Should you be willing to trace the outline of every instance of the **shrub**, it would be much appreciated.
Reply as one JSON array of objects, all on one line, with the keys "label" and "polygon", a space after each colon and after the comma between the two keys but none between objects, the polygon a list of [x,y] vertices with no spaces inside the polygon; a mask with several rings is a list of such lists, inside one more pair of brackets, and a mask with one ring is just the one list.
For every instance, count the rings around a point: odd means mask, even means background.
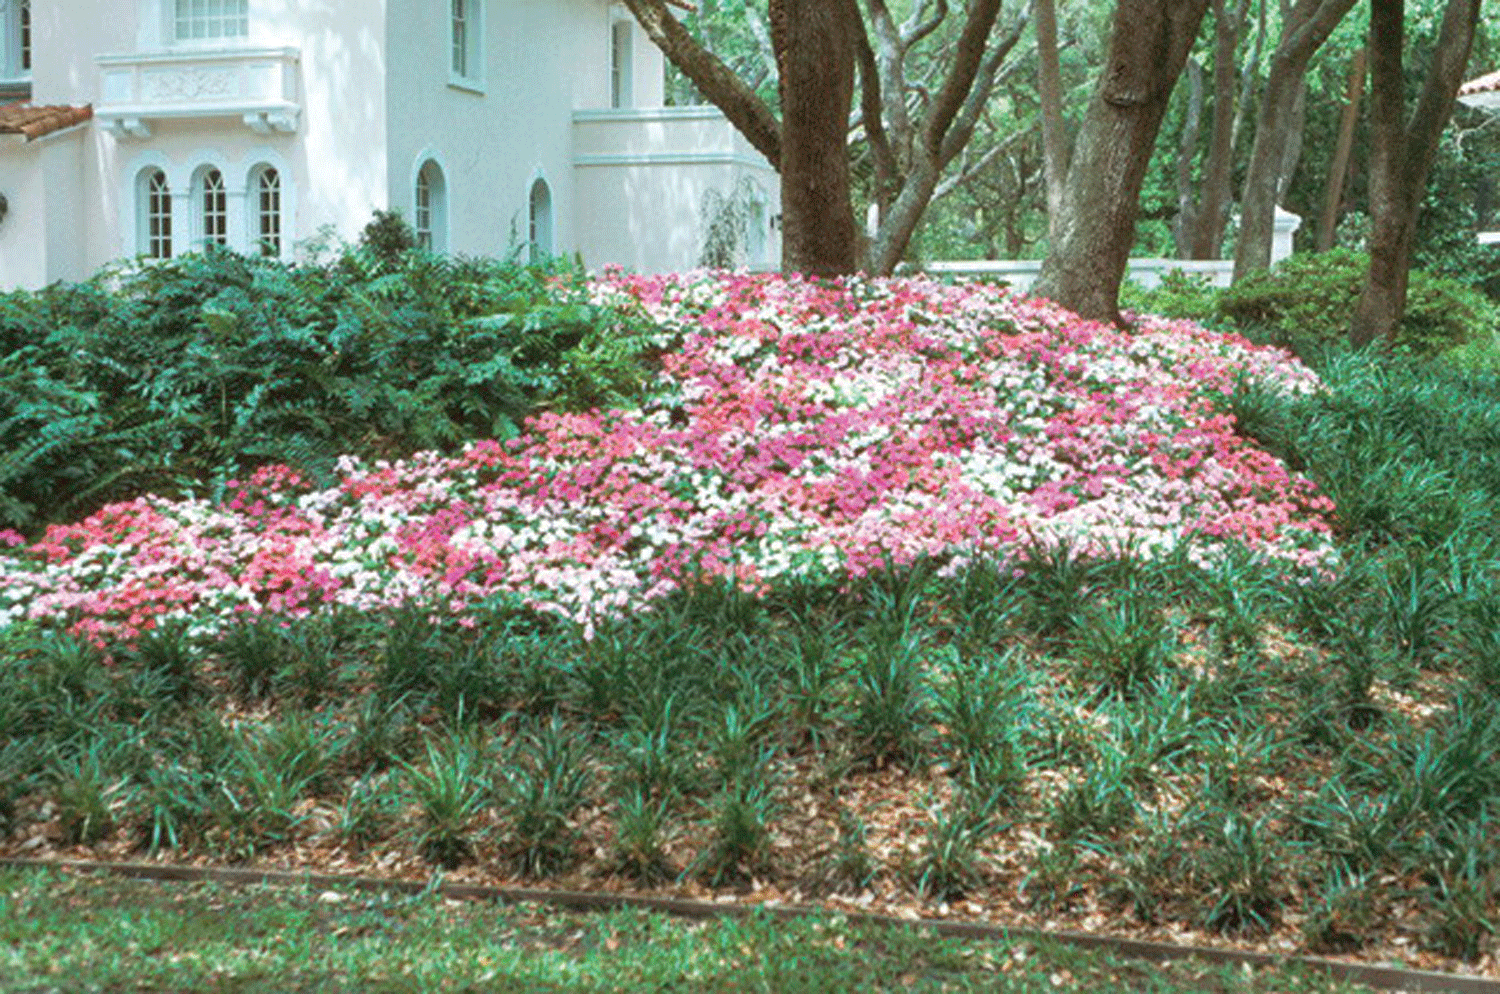
[{"label": "shrub", "polygon": [[1132,281],[1125,282],[1121,288],[1121,307],[1132,312],[1153,314],[1165,317],[1191,320],[1213,325],[1220,317],[1218,301],[1219,289],[1212,285],[1208,276],[1191,274],[1180,270],[1171,270],[1163,274],[1159,287],[1145,288]]},{"label": "shrub", "polygon": [[389,459],[432,448],[451,450],[469,439],[513,436],[524,418],[540,407],[581,408],[635,396],[645,378],[646,327],[623,310],[592,303],[580,271],[561,266],[529,267],[514,261],[450,258],[400,249],[400,217],[373,221],[365,241],[326,266],[286,264],[213,250],[149,266],[106,271],[84,283],[0,295],[0,526],[32,530],[144,493],[210,493],[214,484],[270,462],[292,464],[315,482],[330,483],[339,455]]},{"label": "shrub", "polygon": [[[1241,325],[1262,326],[1283,341],[1327,346],[1344,341],[1368,263],[1368,256],[1342,249],[1314,255],[1296,255],[1267,272],[1252,274],[1218,295],[1219,312]],[[1479,292],[1450,280],[1414,270],[1410,277],[1407,306],[1397,344],[1416,353],[1432,354],[1493,334],[1500,325],[1500,310]]]}]

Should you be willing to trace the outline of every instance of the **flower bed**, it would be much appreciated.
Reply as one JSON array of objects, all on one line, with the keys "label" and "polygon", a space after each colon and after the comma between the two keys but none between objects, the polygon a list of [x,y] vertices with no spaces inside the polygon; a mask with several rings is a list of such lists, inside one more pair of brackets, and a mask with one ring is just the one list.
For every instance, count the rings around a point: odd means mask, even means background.
[{"label": "flower bed", "polygon": [[797,575],[834,580],[929,555],[950,561],[1064,541],[1095,551],[1128,547],[1143,555],[1163,554],[1191,536],[1206,550],[1217,540],[1241,541],[1298,569],[1330,562],[1329,502],[1307,481],[1236,434],[1227,401],[1239,375],[1291,392],[1316,390],[1317,378],[1283,353],[1185,323],[1146,318],[1128,334],[993,287],[898,280],[815,284],[769,276],[691,274],[665,277],[607,276],[595,285],[601,299],[636,299],[661,326],[661,370],[651,398],[641,409],[542,414],[511,442],[481,441],[452,457],[433,453],[371,467],[346,459],[339,486],[315,491],[293,470],[275,465],[232,487],[223,504],[149,497],[111,506],[77,524],[52,527],[40,541],[0,551],[0,628],[24,618],[60,624],[100,639],[131,637],[169,617],[185,617],[206,632],[239,612],[308,613],[330,603],[368,609],[420,599],[463,613],[475,604],[505,598],[585,623],[647,603],[697,578],[731,577],[751,590]]}]

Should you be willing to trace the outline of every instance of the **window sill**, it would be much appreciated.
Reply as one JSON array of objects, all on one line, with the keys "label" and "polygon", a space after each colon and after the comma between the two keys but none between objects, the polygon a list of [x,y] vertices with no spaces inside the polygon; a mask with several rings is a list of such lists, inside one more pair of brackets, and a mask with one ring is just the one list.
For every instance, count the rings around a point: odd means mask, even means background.
[{"label": "window sill", "polygon": [[481,79],[454,75],[450,75],[448,83],[449,88],[480,96],[486,95],[485,81]]}]

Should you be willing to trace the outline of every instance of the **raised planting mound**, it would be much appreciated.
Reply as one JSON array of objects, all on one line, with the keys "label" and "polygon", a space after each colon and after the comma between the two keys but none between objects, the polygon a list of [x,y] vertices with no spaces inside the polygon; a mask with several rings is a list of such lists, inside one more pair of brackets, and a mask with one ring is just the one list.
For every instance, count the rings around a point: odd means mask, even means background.
[{"label": "raised planting mound", "polygon": [[728,577],[756,592],[792,578],[834,582],[923,558],[960,566],[971,557],[1068,545],[1079,551],[1159,556],[1192,539],[1196,556],[1230,540],[1304,571],[1330,563],[1329,502],[1308,482],[1237,434],[1228,401],[1242,377],[1280,392],[1316,391],[1318,379],[1284,353],[1185,323],[1146,318],[1131,332],[1085,322],[1060,309],[989,286],[894,280],[813,283],[773,276],[695,274],[663,277],[609,276],[595,284],[599,301],[640,305],[659,324],[660,372],[641,409],[537,415],[514,441],[475,443],[455,457],[425,454],[394,464],[343,461],[339,485],[319,491],[293,469],[272,466],[231,485],[223,503],[150,497],[109,506],[79,523],[52,527],[34,545],[0,532],[0,628],[28,619],[107,641],[132,638],[175,617],[207,635],[247,611],[302,616],[333,604],[368,610],[418,601],[463,614],[482,604],[510,603],[592,624],[644,605],[698,579]]}]

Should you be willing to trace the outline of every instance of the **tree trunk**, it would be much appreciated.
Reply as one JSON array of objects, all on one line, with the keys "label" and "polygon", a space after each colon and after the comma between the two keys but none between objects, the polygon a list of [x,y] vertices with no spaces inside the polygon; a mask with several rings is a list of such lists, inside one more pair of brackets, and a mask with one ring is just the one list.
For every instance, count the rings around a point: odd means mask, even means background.
[{"label": "tree trunk", "polygon": [[1343,194],[1353,147],[1366,74],[1366,50],[1361,48],[1353,55],[1346,91],[1346,105],[1342,116],[1338,138],[1325,189],[1324,209],[1318,232],[1316,245],[1319,252],[1327,251],[1333,247],[1343,199]]},{"label": "tree trunk", "polygon": [[[782,174],[783,269],[825,276],[854,272],[861,259],[861,236],[850,201],[848,138],[856,66],[862,78],[861,118],[875,164],[875,199],[880,208],[880,228],[870,252],[871,269],[886,274],[898,263],[949,165],[963,152],[984,114],[1000,68],[1023,32],[1026,17],[1018,16],[1007,33],[992,37],[1004,0],[971,0],[963,5],[965,22],[954,45],[937,48],[948,69],[918,86],[906,84],[903,63],[913,46],[937,32],[949,15],[949,0],[921,0],[908,22],[897,27],[883,0],[864,0],[874,19],[879,52],[872,48],[857,0],[771,0],[769,8],[772,46],[778,68],[782,110],[780,120],[731,69],[699,43],[667,8],[668,0],[624,0],[655,44]],[[924,111],[919,122],[908,113],[907,100],[920,90]]]},{"label": "tree trunk", "polygon": [[1190,258],[1194,230],[1196,226],[1197,207],[1194,195],[1193,165],[1199,143],[1200,127],[1204,96],[1203,89],[1203,71],[1196,59],[1188,58],[1183,75],[1187,92],[1183,126],[1178,148],[1175,170],[1175,182],[1177,193],[1177,214],[1173,232],[1176,258]]},{"label": "tree trunk", "polygon": [[1063,100],[1055,0],[1036,0],[1034,11],[1038,58],[1038,95],[1041,108],[1041,120],[1049,241],[1055,245],[1058,238],[1069,153],[1063,110]]},{"label": "tree trunk", "polygon": [[1118,297],[1134,238],[1141,189],[1164,113],[1205,14],[1208,0],[1117,0],[1104,70],[1082,123],[1068,177],[1061,216],[1060,235],[1043,264],[1035,291],[1088,318],[1119,323]]},{"label": "tree trunk", "polygon": [[1203,189],[1195,212],[1189,256],[1194,259],[1216,259],[1220,257],[1231,191],[1237,74],[1236,58],[1242,25],[1244,5],[1237,11],[1230,11],[1224,0],[1213,0],[1215,16],[1215,35],[1214,104],[1211,141],[1208,158],[1204,168]]},{"label": "tree trunk", "polygon": [[1464,77],[1477,25],[1482,0],[1448,0],[1436,49],[1409,122],[1405,122],[1403,43],[1404,0],[1381,0],[1370,7],[1371,124],[1370,208],[1372,223],[1369,269],[1351,322],[1350,341],[1357,348],[1381,339],[1388,348],[1394,344],[1404,313],[1414,235],[1427,176]]},{"label": "tree trunk", "polygon": [[779,67],[782,108],[781,183],[783,218],[783,271],[825,277],[851,274],[857,266],[857,231],[850,198],[851,185],[846,136],[853,95],[860,17],[851,0],[772,0],[772,26]]},{"label": "tree trunk", "polygon": [[1270,268],[1276,209],[1293,136],[1292,129],[1298,118],[1308,64],[1313,56],[1354,4],[1356,0],[1299,0],[1286,17],[1282,38],[1272,58],[1258,119],[1248,168],[1241,195],[1241,222],[1235,256],[1234,279],[1238,281],[1250,273]]}]

